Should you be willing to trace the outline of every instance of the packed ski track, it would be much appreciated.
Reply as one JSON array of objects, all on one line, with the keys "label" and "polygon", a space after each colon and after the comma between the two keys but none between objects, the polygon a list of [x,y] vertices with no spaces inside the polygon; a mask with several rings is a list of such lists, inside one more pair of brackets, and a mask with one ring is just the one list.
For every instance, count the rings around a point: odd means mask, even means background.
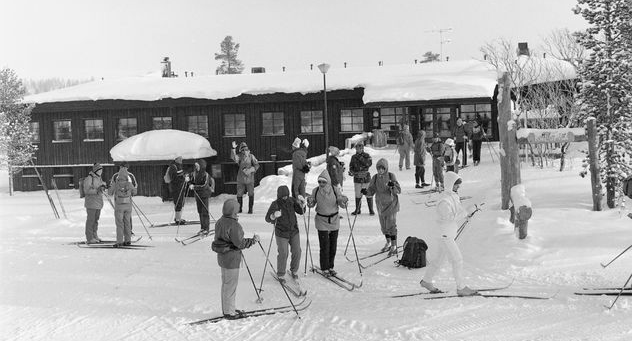
[{"label": "packed ski track", "polygon": [[[573,151],[568,170],[559,173],[559,165],[536,169],[522,163],[522,179],[534,208],[526,240],[516,239],[508,212],[500,209],[500,169],[497,158],[494,164],[484,144],[481,164],[460,170],[464,181],[459,192],[466,207],[486,203],[466,227],[458,242],[464,257],[464,272],[467,285],[478,288],[512,285],[493,293],[555,297],[545,300],[475,297],[423,300],[423,295],[395,299],[390,296],[423,291],[418,284],[425,270],[397,267],[392,258],[359,272],[357,263],[347,261],[343,254],[350,229],[346,212],[343,213],[335,268],[343,279],[364,284],[350,292],[304,268],[306,255],[303,219],[299,217],[303,254],[299,277],[312,304],[298,316],[293,312],[192,326],[187,323],[220,315],[220,273],[215,254],[210,249],[212,236],[185,246],[175,241],[197,233],[199,225],[146,227],[151,239],[137,216],[133,215],[134,234],[143,238],[137,243],[154,247],[127,249],[84,249],[68,243],[84,240],[85,211],[82,200],[74,190],[59,191],[68,218],[55,220],[44,192],[18,192],[9,197],[6,172],[1,174],[0,228],[0,324],[3,340],[418,340],[632,340],[632,297],[622,295],[612,309],[607,310],[615,296],[580,296],[572,294],[584,287],[621,287],[632,271],[632,250],[604,269],[599,262],[607,262],[632,243],[632,222],[620,208],[593,213],[589,180],[578,177],[581,154]],[[408,235],[426,239],[429,230],[435,227],[435,208],[422,204],[440,197],[438,193],[419,194],[414,187],[414,169],[398,171],[398,157],[392,148],[378,149],[365,148],[373,157],[372,175],[379,157],[389,160],[389,169],[402,185],[401,209],[397,217],[400,246]],[[240,214],[239,220],[248,236],[259,233],[262,245],[269,243],[274,228],[263,220],[269,205],[276,197],[276,188],[291,181],[286,176],[271,176],[255,190],[254,214]],[[237,309],[250,310],[289,305],[288,299],[267,268],[259,305],[247,269],[242,265],[237,294]],[[375,253],[384,245],[377,216],[369,216],[364,199],[362,214],[358,216],[353,231],[358,257]],[[156,197],[135,197],[135,201],[154,224],[173,221],[173,205]],[[243,252],[257,287],[263,274],[265,255],[257,245]],[[114,211],[106,203],[100,216],[99,235],[104,239],[115,239]],[[454,293],[456,287],[447,261],[435,280],[437,288]],[[311,210],[310,237],[314,265],[318,266],[318,243]],[[230,196],[225,194],[211,199],[211,219],[219,219],[223,201]],[[185,202],[183,219],[198,220],[192,197]],[[308,191],[316,185],[316,176],[326,165],[318,165],[307,175]],[[345,179],[344,194],[351,198],[349,212],[354,209],[352,178]],[[432,170],[428,156],[425,179],[429,184]],[[272,246],[270,259],[276,267],[276,245]],[[350,259],[356,259],[352,244],[346,252]],[[347,166],[352,153],[340,158]]]}]

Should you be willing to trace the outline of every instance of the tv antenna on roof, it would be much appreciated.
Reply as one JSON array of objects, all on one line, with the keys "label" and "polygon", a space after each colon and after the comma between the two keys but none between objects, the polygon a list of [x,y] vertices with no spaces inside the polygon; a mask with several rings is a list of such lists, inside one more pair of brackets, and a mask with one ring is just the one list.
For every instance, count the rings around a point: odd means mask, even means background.
[{"label": "tv antenna on roof", "polygon": [[445,39],[444,41],[443,34],[446,33],[452,32],[453,29],[451,27],[449,28],[443,28],[432,30],[428,30],[424,32],[431,33],[439,33],[440,39],[440,61],[443,61],[443,52],[442,54],[443,48],[443,44],[449,43],[452,41],[449,39]]}]

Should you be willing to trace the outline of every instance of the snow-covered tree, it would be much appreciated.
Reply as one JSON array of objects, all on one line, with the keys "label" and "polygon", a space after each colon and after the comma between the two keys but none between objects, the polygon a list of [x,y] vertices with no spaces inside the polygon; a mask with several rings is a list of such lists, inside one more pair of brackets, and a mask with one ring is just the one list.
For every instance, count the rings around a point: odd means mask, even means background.
[{"label": "snow-covered tree", "polygon": [[578,100],[581,110],[580,118],[596,117],[599,137],[600,177],[606,188],[607,205],[611,208],[615,207],[616,193],[621,180],[632,173],[632,168],[629,163],[632,150],[632,0],[579,0],[574,12],[582,16],[590,25],[585,31],[578,33],[579,42],[589,51],[589,57],[580,64],[581,89]]},{"label": "snow-covered tree", "polygon": [[22,100],[26,91],[21,81],[11,69],[5,68],[0,70],[0,166],[7,166],[10,178],[10,192],[12,192],[12,184],[11,180],[14,174],[21,170],[20,166],[28,164],[37,148],[32,142],[32,134],[30,124],[30,114],[32,107],[23,104]]},{"label": "snow-covered tree", "polygon": [[422,62],[420,63],[436,62],[440,61],[440,54],[436,54],[431,51],[427,51],[423,56],[424,59],[420,61]]},{"label": "snow-covered tree", "polygon": [[215,60],[220,60],[221,62],[220,66],[217,67],[216,72],[219,74],[239,74],[243,72],[244,67],[241,60],[237,59],[237,55],[241,44],[233,42],[232,36],[226,36],[224,40],[220,44],[220,53],[215,53]]}]

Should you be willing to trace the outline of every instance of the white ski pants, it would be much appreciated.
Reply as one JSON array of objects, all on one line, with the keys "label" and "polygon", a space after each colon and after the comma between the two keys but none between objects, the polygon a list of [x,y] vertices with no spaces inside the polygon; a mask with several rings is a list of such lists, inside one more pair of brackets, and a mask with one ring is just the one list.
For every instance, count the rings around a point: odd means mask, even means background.
[{"label": "white ski pants", "polygon": [[463,257],[453,237],[448,235],[449,236],[442,236],[436,239],[434,248],[429,248],[428,265],[423,280],[426,282],[432,283],[433,278],[444,262],[447,255],[447,257],[451,264],[453,273],[456,283],[457,289],[462,289],[464,286],[463,273]]}]

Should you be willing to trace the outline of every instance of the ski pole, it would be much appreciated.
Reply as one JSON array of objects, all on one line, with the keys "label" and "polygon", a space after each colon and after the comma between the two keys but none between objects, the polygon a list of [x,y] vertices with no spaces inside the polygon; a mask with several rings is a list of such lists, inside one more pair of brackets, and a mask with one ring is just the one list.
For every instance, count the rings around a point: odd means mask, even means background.
[{"label": "ski pole", "polygon": [[615,261],[617,259],[626,252],[630,249],[632,248],[632,245],[630,245],[624,250],[620,253],[614,258],[611,261],[604,265],[603,263],[600,263],[603,268],[605,268]]},{"label": "ski pole", "polygon": [[[312,268],[313,270],[313,261],[311,249],[309,239],[310,222],[311,210],[311,206],[308,210],[307,224],[305,225],[306,233],[306,252],[309,252],[310,259]],[[304,274],[306,277],[307,269],[307,256],[306,254],[305,261],[305,267]]]},{"label": "ski pole", "polygon": [[217,221],[213,215],[211,213],[209,209],[197,192],[194,191],[194,194],[199,201],[200,201],[202,205],[206,210],[210,217],[212,217],[215,222]]},{"label": "ski pole", "polygon": [[363,277],[362,270],[361,265],[360,267],[359,257],[358,255],[354,237],[353,236],[353,227],[351,224],[351,222],[349,216],[348,208],[346,206],[345,209],[347,214],[347,218],[350,230],[350,238],[352,241],[355,254],[356,258],[356,261],[358,265],[359,272],[361,277]]},{"label": "ski pole", "polygon": [[67,216],[63,203],[59,194],[58,188],[55,181],[54,176],[51,180],[51,181],[60,205],[65,219],[67,219]]},{"label": "ski pole", "polygon": [[[345,257],[349,246],[349,244],[351,240],[352,232],[354,228],[356,221],[357,217],[357,213],[354,217],[354,220],[352,225],[351,226],[351,232],[348,238],[346,245],[345,250],[343,254]],[[348,214],[348,211],[347,212]]]},{"label": "ski pole", "polygon": [[457,236],[456,234],[455,240],[457,240],[460,235],[463,231],[466,226],[469,222],[470,218],[477,212],[481,210],[480,207],[481,206],[485,204],[486,203],[481,203],[479,207],[479,205],[475,205],[475,210],[467,216],[466,220],[463,222],[457,231]]},{"label": "ski pole", "polygon": [[[152,226],[154,225],[146,215],[134,201],[132,201],[132,203],[144,218],[150,226]],[[142,223],[142,221],[139,215],[139,219]]]},{"label": "ski pole", "polygon": [[30,162],[37,175],[46,195],[52,210],[56,219],[60,218],[58,211],[48,191],[48,189],[42,177],[42,176],[35,165],[31,158]]},{"label": "ski pole", "polygon": [[[296,308],[287,291],[287,290],[283,284],[279,281],[279,285],[280,284],[282,288],[292,307],[297,315],[297,316],[299,319],[301,318]],[[276,272],[276,271],[274,267],[268,258],[266,258],[266,264],[269,263],[272,270],[272,271]],[[263,247],[260,242],[257,242],[259,245],[262,251],[264,251]]]},{"label": "ski pole", "polygon": [[263,300],[260,296],[255,284],[250,270],[248,266],[244,255],[242,250],[240,250],[241,257],[243,261],[248,273],[252,284],[256,294],[258,298],[256,302],[260,304]]},{"label": "ski pole", "polygon": [[136,213],[150,240],[152,240],[152,236],[150,234],[141,217],[139,213],[140,210],[131,197],[130,196],[130,200],[132,204],[132,206],[136,212]]},{"label": "ski pole", "polygon": [[625,289],[627,284],[631,281],[632,277],[632,273],[628,278],[625,283],[620,290],[618,294],[612,303],[610,307],[607,308],[610,310],[612,308]]},{"label": "ski pole", "polygon": [[266,268],[269,261],[269,256],[271,248],[272,242],[273,241],[277,223],[277,219],[275,219],[272,233],[269,245],[268,250],[267,252],[263,251],[266,256],[266,263],[264,263],[264,267],[262,276],[259,289],[258,289],[261,293],[262,287],[266,272]]}]

